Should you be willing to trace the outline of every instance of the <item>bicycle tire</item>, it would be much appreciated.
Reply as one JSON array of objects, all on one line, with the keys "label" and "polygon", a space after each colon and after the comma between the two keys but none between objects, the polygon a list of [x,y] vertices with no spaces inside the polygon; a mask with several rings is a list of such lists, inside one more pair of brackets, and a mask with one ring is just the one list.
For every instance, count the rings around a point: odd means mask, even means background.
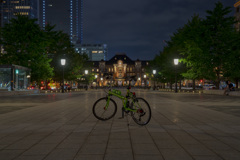
[{"label": "bicycle tire", "polygon": [[[115,115],[117,111],[117,105],[115,101],[114,100],[110,98],[109,105],[106,110],[105,108],[108,98],[106,97],[105,97],[98,99],[94,104],[92,110],[94,116],[98,119],[104,121],[108,120],[115,116]],[[100,114],[99,112],[100,110]],[[107,116],[104,116],[105,115]]]},{"label": "bicycle tire", "polygon": [[[139,125],[143,126],[147,124],[148,124],[151,119],[151,110],[150,106],[146,100],[142,98],[137,98],[133,101],[135,101],[133,108],[133,109],[137,109],[137,112],[131,112],[132,119]],[[144,119],[142,122],[143,117]],[[140,105],[141,102],[141,107]]]}]

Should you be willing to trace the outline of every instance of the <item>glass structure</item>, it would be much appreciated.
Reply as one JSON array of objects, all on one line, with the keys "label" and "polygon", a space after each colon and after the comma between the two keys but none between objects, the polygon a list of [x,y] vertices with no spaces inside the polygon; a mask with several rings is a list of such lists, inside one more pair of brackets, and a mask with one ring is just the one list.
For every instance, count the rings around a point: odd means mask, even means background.
[{"label": "glass structure", "polygon": [[17,65],[0,65],[0,91],[2,90],[6,90],[10,91],[15,90],[21,90],[28,89],[26,88],[30,85],[31,69]]}]

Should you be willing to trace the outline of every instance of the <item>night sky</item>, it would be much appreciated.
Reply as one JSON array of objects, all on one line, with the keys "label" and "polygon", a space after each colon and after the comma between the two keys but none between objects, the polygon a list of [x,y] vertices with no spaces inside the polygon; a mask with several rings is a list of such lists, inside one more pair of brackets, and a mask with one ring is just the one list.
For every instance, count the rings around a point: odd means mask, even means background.
[{"label": "night sky", "polygon": [[[162,50],[165,44],[163,40],[169,40],[169,38],[178,28],[183,26],[195,13],[200,15],[203,19],[206,15],[206,10],[212,10],[218,0],[118,0],[120,1],[112,0],[83,0],[83,43],[103,43],[108,45],[108,59],[115,55],[115,53],[124,52],[131,58],[134,60],[138,59],[143,60],[151,60]],[[57,29],[61,29],[67,32],[69,31],[68,26],[69,24],[67,12],[69,12],[68,4],[69,0],[62,1],[56,0],[51,0],[47,1],[53,5],[49,14],[51,19],[54,19],[52,23],[57,23]],[[232,7],[232,11],[231,15],[234,15],[234,6],[235,0],[220,0],[224,5]]]}]

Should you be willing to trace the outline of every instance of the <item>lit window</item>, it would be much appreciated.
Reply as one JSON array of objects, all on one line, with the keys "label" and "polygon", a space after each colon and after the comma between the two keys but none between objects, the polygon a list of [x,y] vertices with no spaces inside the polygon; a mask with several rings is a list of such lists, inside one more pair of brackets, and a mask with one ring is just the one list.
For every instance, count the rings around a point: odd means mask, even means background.
[{"label": "lit window", "polygon": [[11,3],[19,3],[19,1],[11,1]]},{"label": "lit window", "polygon": [[92,72],[94,72],[94,69],[92,69]]},{"label": "lit window", "polygon": [[92,51],[92,53],[98,53],[98,51]]},{"label": "lit window", "polygon": [[30,6],[15,6],[15,9],[30,9]]},{"label": "lit window", "polygon": [[98,53],[103,53],[103,51],[99,51]]},{"label": "lit window", "polygon": [[99,69],[97,69],[97,72],[99,72]]}]

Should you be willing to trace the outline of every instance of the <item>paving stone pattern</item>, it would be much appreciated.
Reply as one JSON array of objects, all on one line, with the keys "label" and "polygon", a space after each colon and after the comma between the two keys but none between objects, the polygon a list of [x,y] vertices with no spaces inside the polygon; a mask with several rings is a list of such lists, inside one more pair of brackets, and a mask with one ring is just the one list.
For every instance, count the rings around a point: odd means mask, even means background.
[{"label": "paving stone pattern", "polygon": [[[92,113],[92,107],[94,102],[99,98],[105,96],[105,92],[97,91],[89,91],[71,96],[66,92],[67,98],[61,98],[56,101],[48,101],[48,103],[35,103],[34,105],[26,102],[26,105],[32,106],[6,113],[0,114],[0,160],[240,160],[240,117],[229,113],[214,110],[210,108],[199,106],[201,102],[206,106],[211,103],[211,98],[207,97],[198,99],[199,95],[194,96],[187,94],[164,93],[149,91],[137,90],[136,94],[146,99],[150,104],[152,111],[152,118],[149,124],[143,127],[139,126],[129,117],[122,119],[118,119],[121,115],[121,101],[116,99],[118,106],[118,111],[115,117],[108,121],[100,121],[95,118]],[[239,102],[238,98],[231,102],[234,106]],[[15,103],[7,103],[9,107],[16,105]],[[191,100],[191,96],[197,100]],[[37,95],[32,98],[39,98]],[[126,125],[129,121],[130,125]],[[218,100],[221,101],[221,96]]]}]

